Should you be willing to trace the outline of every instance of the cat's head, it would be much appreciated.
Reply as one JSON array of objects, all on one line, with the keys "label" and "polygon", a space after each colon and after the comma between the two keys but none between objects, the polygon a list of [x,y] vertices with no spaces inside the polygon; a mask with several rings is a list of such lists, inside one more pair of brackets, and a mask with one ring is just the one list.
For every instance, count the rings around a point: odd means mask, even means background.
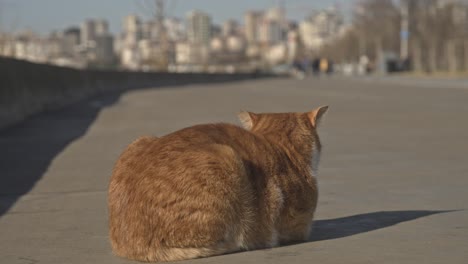
[{"label": "cat's head", "polygon": [[244,128],[256,134],[261,135],[287,148],[291,148],[301,155],[312,158],[312,170],[315,171],[318,169],[318,164],[320,157],[321,145],[317,130],[323,115],[328,111],[328,106],[323,106],[309,112],[303,113],[263,113],[261,114],[249,112],[241,112],[238,116],[244,127]]}]

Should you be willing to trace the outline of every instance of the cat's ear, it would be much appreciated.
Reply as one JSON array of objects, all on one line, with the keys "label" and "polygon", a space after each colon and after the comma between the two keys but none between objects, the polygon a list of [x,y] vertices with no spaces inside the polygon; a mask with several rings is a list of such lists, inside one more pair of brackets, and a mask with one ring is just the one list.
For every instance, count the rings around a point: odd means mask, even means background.
[{"label": "cat's ear", "polygon": [[318,126],[323,116],[327,111],[329,107],[327,106],[322,106],[312,111],[307,114],[313,126],[316,127]]},{"label": "cat's ear", "polygon": [[243,111],[238,114],[238,117],[244,128],[248,130],[251,130],[255,122],[257,117],[256,114],[250,112],[244,111]]}]

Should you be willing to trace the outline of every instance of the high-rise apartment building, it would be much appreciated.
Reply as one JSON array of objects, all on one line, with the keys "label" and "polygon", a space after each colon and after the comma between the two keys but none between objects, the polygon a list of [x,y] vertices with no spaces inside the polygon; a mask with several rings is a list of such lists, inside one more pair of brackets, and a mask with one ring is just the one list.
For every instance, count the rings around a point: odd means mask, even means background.
[{"label": "high-rise apartment building", "polygon": [[259,28],[261,24],[263,14],[261,12],[251,11],[247,11],[244,17],[245,29],[245,33],[247,41],[250,44],[254,44],[259,42]]},{"label": "high-rise apartment building", "polygon": [[222,35],[226,37],[232,35],[233,35],[237,32],[238,26],[237,22],[235,20],[231,19],[229,19],[224,22],[222,26]]},{"label": "high-rise apartment building", "polygon": [[263,44],[271,45],[272,44],[276,44],[282,41],[283,39],[283,31],[281,23],[279,21],[267,19],[263,19],[261,25],[260,23],[258,34],[259,42]]},{"label": "high-rise apartment building", "polygon": [[85,20],[81,25],[81,44],[84,46],[89,46],[96,38],[96,24],[94,20]]},{"label": "high-rise apartment building", "polygon": [[142,23],[139,17],[135,15],[130,15],[126,17],[125,17],[123,26],[124,30],[124,39],[125,44],[131,46],[135,46],[137,45],[139,40],[141,40],[142,36]]},{"label": "high-rise apartment building", "polygon": [[97,36],[101,36],[108,35],[109,33],[109,26],[107,21],[103,20],[95,20],[95,33]]},{"label": "high-rise apartment building", "polygon": [[72,28],[65,29],[63,33],[62,46],[63,52],[65,56],[72,57],[76,52],[77,48],[80,44],[80,38],[81,32],[80,34],[80,29],[76,27],[72,27]]},{"label": "high-rise apartment building", "polygon": [[191,11],[187,16],[187,32],[188,38],[191,43],[196,44],[208,45],[211,37],[211,28],[212,26],[211,21],[211,17],[207,14],[203,12],[199,11]]},{"label": "high-rise apartment building", "polygon": [[310,16],[300,23],[299,27],[299,31],[304,44],[307,49],[317,50],[321,47],[328,41],[338,34],[343,27],[344,23],[344,19],[341,13],[337,9],[332,7],[328,9],[313,12]]}]

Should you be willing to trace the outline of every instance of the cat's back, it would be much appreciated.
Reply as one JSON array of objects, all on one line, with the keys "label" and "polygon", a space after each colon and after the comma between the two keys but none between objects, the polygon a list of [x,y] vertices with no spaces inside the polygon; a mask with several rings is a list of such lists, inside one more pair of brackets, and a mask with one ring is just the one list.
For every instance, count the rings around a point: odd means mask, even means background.
[{"label": "cat's back", "polygon": [[[137,183],[141,182],[143,178],[152,178],[161,179],[169,175],[175,177],[203,167],[205,163],[211,164],[213,168],[217,165],[229,167],[227,163],[231,163],[245,157],[246,148],[251,142],[255,141],[255,136],[242,128],[233,125],[219,123],[221,124],[210,124],[193,126],[172,133],[162,137],[141,137],[130,144],[123,152],[115,165],[111,182],[118,182],[124,179],[127,186],[132,186]],[[184,173],[179,172],[183,169]]]},{"label": "cat's back", "polygon": [[[236,150],[235,134],[245,135],[247,131],[233,125],[215,124],[190,127],[159,138],[143,137],[130,144],[118,160],[113,173],[109,190],[111,240],[115,251],[119,253],[120,241],[130,241],[136,246],[132,249],[144,248],[144,245],[151,242],[155,247],[194,247],[210,245],[222,241],[235,222],[242,218],[249,199],[239,202],[239,197],[247,198],[251,193],[247,177],[240,157]],[[235,234],[241,231],[232,230]]]},{"label": "cat's back", "polygon": [[236,148],[240,142],[246,142],[255,140],[255,135],[241,127],[230,124],[220,123],[216,124],[210,124],[198,125],[186,128],[167,135],[158,140],[158,147],[164,147],[164,149],[176,149],[180,147],[187,148],[197,148],[209,144],[220,144]]},{"label": "cat's back", "polygon": [[[138,166],[148,166],[151,164],[172,162],[174,160],[171,156],[179,155],[183,153],[198,152],[213,150],[216,154],[220,151],[228,156],[232,150],[236,151],[240,151],[241,145],[249,145],[249,141],[255,141],[255,136],[248,131],[240,127],[229,124],[220,123],[218,124],[208,124],[192,126],[169,134],[162,137],[151,137],[147,136],[139,138],[130,144],[124,151],[119,158],[113,172],[124,169],[126,165],[136,170]],[[212,147],[215,145],[223,145],[226,147]]]}]

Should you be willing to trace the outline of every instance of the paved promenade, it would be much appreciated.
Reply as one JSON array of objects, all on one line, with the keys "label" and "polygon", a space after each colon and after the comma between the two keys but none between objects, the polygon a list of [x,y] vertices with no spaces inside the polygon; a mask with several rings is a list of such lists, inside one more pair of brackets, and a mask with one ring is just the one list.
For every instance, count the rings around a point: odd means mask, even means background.
[{"label": "paved promenade", "polygon": [[320,193],[315,228],[309,242],[266,250],[246,252],[190,261],[185,263],[347,263],[468,263],[468,89],[443,85],[417,85],[411,82],[393,82],[377,79],[308,79],[302,81],[291,79],[266,79],[237,82],[135,90],[120,94],[111,94],[83,102],[58,112],[43,113],[0,133],[0,264],[134,263],[113,256],[108,241],[106,192],[113,164],[124,147],[137,137],[143,135],[162,135],[190,125],[211,122],[237,122],[236,115],[241,109],[257,112],[309,111],[320,105],[331,105],[319,131],[324,147],[319,178]]}]

